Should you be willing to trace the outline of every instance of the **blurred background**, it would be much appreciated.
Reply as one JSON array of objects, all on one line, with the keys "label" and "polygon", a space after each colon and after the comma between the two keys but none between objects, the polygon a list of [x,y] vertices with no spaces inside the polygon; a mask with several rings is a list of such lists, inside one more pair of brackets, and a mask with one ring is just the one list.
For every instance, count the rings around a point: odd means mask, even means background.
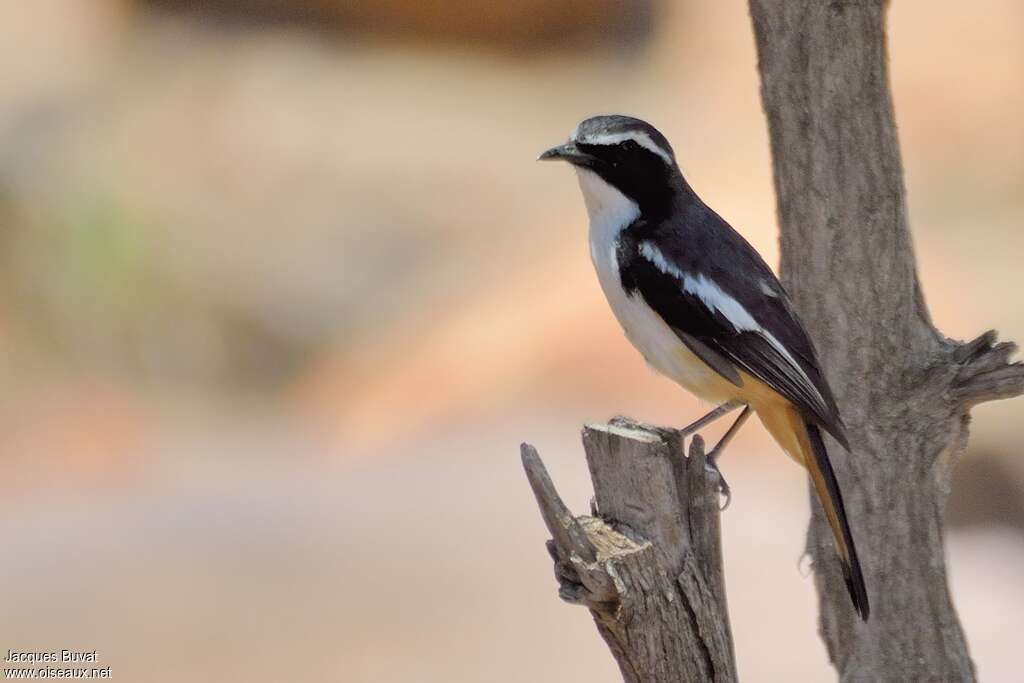
[{"label": "blurred background", "polygon": [[[533,161],[591,113],[626,112],[651,120],[668,135],[693,186],[775,264],[777,231],[765,125],[759,101],[755,53],[745,3],[585,0],[497,2],[380,0],[38,0],[0,4],[0,650],[94,649],[118,680],[420,682],[618,680],[617,669],[584,610],[560,603],[543,541],[547,537],[519,466],[518,442],[536,443],[569,503],[584,512],[590,492],[579,427],[621,413],[681,426],[704,406],[646,369],[607,310],[588,259],[584,208],[570,170]],[[889,23],[892,74],[921,279],[937,325],[948,335],[965,339],[993,326],[1006,338],[1024,340],[1020,271],[1024,245],[1024,4],[1012,1],[893,3]],[[724,518],[726,569],[740,674],[744,681],[830,681],[832,674],[816,632],[815,594],[802,551],[808,511],[805,477],[750,423],[724,464],[735,498]],[[948,546],[952,588],[982,680],[1019,681],[1019,638],[1024,629],[1024,429],[1020,401],[980,406],[950,504]]]}]

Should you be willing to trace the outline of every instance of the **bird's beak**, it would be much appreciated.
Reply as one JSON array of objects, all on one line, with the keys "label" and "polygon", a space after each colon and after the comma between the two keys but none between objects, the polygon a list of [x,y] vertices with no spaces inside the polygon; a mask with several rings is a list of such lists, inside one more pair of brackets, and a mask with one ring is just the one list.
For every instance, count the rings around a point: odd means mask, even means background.
[{"label": "bird's beak", "polygon": [[578,165],[586,165],[594,160],[594,157],[584,152],[578,148],[574,142],[570,142],[551,148],[544,152],[538,157],[537,161],[554,160],[563,160]]}]

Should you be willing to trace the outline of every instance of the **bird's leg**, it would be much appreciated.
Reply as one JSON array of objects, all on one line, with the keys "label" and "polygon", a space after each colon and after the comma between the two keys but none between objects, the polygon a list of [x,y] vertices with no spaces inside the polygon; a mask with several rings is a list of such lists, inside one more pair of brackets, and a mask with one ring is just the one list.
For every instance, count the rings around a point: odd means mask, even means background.
[{"label": "bird's leg", "polygon": [[717,475],[719,482],[719,489],[726,499],[724,504],[721,509],[724,510],[728,507],[731,501],[731,491],[720,470],[717,464],[717,460],[721,455],[725,447],[738,431],[749,417],[751,412],[750,406],[746,405],[733,423],[712,450],[706,454],[706,467]]},{"label": "bird's leg", "polygon": [[708,460],[712,461],[716,461],[720,456],[725,447],[731,440],[749,417],[751,413],[751,409],[749,405],[745,405],[739,415],[719,441],[707,455]]},{"label": "bird's leg", "polygon": [[697,420],[679,430],[679,431],[684,438],[696,432],[701,428],[723,416],[741,405],[740,401],[727,401]]},{"label": "bird's leg", "polygon": [[[731,500],[731,492],[724,478],[716,465],[715,460],[723,448],[746,419],[749,413],[749,406],[745,406],[743,411],[719,442],[706,457],[706,465],[708,469],[714,471],[718,477],[720,492],[726,496],[726,502],[722,509],[726,508]],[[679,430],[683,439],[742,405],[740,401],[731,400],[724,403],[697,420]]]}]

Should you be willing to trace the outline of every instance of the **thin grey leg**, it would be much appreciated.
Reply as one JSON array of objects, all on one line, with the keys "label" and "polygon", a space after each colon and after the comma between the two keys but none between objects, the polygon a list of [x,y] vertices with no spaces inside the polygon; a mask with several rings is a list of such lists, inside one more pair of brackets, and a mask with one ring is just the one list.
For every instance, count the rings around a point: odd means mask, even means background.
[{"label": "thin grey leg", "polygon": [[706,456],[706,467],[717,475],[719,482],[719,490],[725,497],[725,502],[721,509],[723,510],[727,509],[731,501],[731,491],[717,464],[717,460],[721,455],[725,447],[731,440],[749,417],[751,413],[750,405],[746,405],[736,419],[723,436],[710,452]]},{"label": "thin grey leg", "polygon": [[720,456],[725,447],[731,440],[749,417],[751,413],[751,407],[746,405],[731,426],[714,447],[707,455],[708,460],[715,462]]},{"label": "thin grey leg", "polygon": [[737,408],[742,404],[738,401],[728,401],[697,420],[679,430],[684,437],[693,434],[701,428]]}]

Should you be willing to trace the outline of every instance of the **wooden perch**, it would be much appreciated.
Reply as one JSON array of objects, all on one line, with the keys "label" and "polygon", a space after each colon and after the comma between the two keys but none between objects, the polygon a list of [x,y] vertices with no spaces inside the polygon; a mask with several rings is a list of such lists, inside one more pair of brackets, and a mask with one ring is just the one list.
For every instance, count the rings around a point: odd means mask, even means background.
[{"label": "wooden perch", "polygon": [[535,448],[522,444],[523,466],[552,539],[548,543],[562,600],[589,607],[598,629],[618,663],[625,681],[630,683],[727,682],[736,680],[733,646],[726,605],[721,556],[717,481],[706,469],[703,443],[699,436],[693,437],[688,457],[683,456],[681,435],[674,431],[646,426],[618,417],[609,424],[584,427],[583,442],[595,492],[594,516],[574,517],[559,496]]}]

